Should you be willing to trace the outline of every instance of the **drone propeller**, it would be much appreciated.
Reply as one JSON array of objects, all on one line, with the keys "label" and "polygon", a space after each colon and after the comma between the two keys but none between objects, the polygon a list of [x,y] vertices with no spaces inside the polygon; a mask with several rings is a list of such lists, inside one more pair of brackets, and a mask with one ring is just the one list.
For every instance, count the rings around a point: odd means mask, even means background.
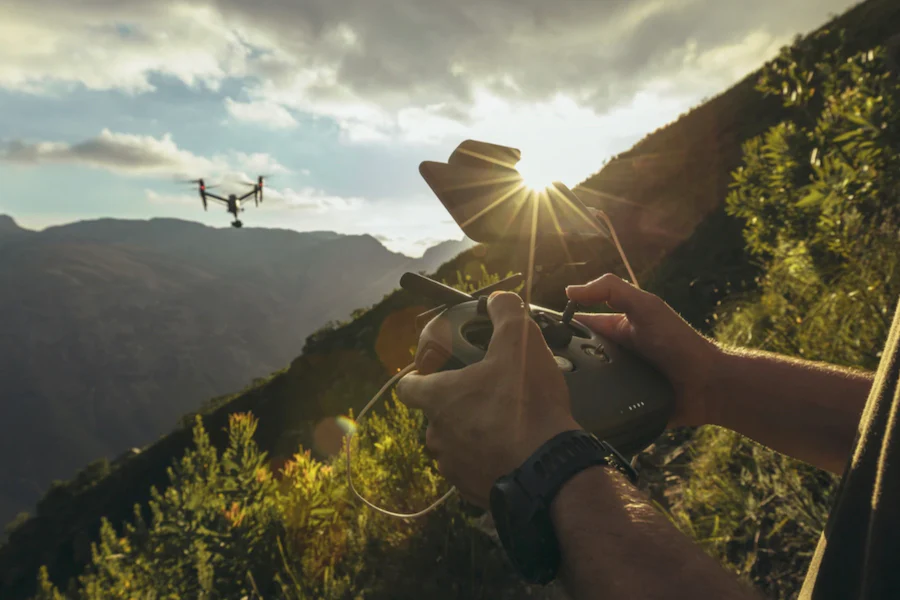
[{"label": "drone propeller", "polygon": [[262,202],[264,198],[263,191],[265,185],[264,182],[265,179],[271,177],[271,175],[259,175],[256,183],[246,182],[238,182],[239,184],[254,188],[254,199],[257,207],[261,201]]},{"label": "drone propeller", "polygon": [[200,185],[205,189],[214,189],[221,186],[221,184],[207,185],[204,184],[204,180],[202,178],[198,179],[176,179],[176,182],[189,184]]},{"label": "drone propeller", "polygon": [[256,182],[252,182],[242,181],[238,182],[239,184],[251,187],[263,187],[265,179],[271,178],[271,175],[259,175]]}]

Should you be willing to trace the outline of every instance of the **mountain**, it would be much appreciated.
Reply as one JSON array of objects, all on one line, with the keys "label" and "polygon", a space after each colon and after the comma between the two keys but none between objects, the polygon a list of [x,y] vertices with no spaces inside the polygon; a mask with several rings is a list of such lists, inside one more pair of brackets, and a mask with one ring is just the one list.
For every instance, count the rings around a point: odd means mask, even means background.
[{"label": "mountain", "polygon": [[26,231],[19,227],[12,217],[5,215],[0,215],[0,235],[6,235],[12,233],[17,233]]},{"label": "mountain", "polygon": [[11,216],[0,214],[0,247],[11,241],[19,239],[32,233],[31,231],[21,228]]},{"label": "mountain", "polygon": [[35,232],[20,229],[10,217],[0,219],[0,379],[0,455],[5,484],[0,492],[0,519],[7,523],[18,511],[29,510],[54,479],[70,479],[77,469],[98,458],[113,458],[132,446],[143,446],[172,428],[180,416],[197,408],[206,399],[240,390],[253,380],[285,367],[300,351],[304,338],[327,322],[345,320],[353,310],[367,307],[395,288],[405,270],[429,272],[471,244],[466,241],[446,241],[417,260],[389,251],[373,237],[260,229],[216,229],[178,220],[125,221],[108,219],[76,223]]},{"label": "mountain", "polygon": [[[744,253],[740,226],[722,210],[731,172],[740,164],[741,144],[787,116],[779,103],[762,97],[754,88],[758,72],[668,126],[653,133],[574,189],[588,205],[605,209],[610,215],[644,287],[660,294],[700,330],[715,313],[718,302],[729,293],[728,284],[752,283],[755,267]],[[234,396],[203,408],[203,421],[214,445],[224,445],[223,430],[230,414],[251,411],[260,421],[255,440],[276,461],[296,452],[298,443],[314,449],[314,427],[330,416],[359,409],[395,369],[409,361],[409,348],[416,340],[412,319],[422,308],[420,299],[397,290],[347,324],[324,328],[308,338],[302,352],[286,369]],[[0,596],[22,599],[33,591],[39,566],[47,565],[52,578],[60,585],[79,573],[90,558],[90,541],[95,540],[103,515],[116,525],[131,517],[134,503],[146,504],[150,486],[166,486],[166,468],[191,445],[190,428],[182,426],[87,483],[73,481],[41,499],[36,516],[20,525],[0,551]],[[867,0],[827,25],[847,29],[847,45],[851,50],[876,45],[894,36],[900,27],[900,5],[894,0]],[[606,259],[577,272],[566,268],[543,276],[534,286],[535,302],[559,308],[564,284],[587,279],[609,269],[622,270],[611,250]],[[474,263],[498,274],[523,267],[523,259],[488,248],[484,253],[467,252],[441,267],[437,276],[446,278]],[[651,468],[644,468],[644,481],[660,476]]]}]

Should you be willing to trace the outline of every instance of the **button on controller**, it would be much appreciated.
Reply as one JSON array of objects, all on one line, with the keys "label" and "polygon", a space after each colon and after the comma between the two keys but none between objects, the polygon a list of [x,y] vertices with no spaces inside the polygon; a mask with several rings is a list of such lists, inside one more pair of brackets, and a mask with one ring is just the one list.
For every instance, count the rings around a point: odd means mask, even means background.
[{"label": "button on controller", "polygon": [[566,372],[570,372],[574,370],[574,364],[568,359],[564,357],[560,356],[553,356],[560,370]]},{"label": "button on controller", "polygon": [[603,346],[599,344],[595,346],[583,346],[583,351],[588,355],[599,359],[604,362],[610,362],[610,359]]}]

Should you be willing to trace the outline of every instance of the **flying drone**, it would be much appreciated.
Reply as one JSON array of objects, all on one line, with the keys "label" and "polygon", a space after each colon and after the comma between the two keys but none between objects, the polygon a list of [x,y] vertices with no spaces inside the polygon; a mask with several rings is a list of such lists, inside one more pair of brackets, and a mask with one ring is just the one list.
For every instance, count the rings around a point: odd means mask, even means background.
[{"label": "flying drone", "polygon": [[220,196],[208,191],[208,190],[218,186],[206,186],[203,179],[189,180],[188,183],[196,183],[203,205],[205,211],[208,207],[208,199],[212,199],[222,203],[227,207],[227,212],[234,216],[234,221],[230,224],[236,228],[242,227],[243,223],[238,217],[238,213],[244,211],[244,201],[249,199],[252,196],[257,208],[263,200],[264,179],[266,176],[260,175],[256,183],[240,182],[242,184],[253,188],[248,192],[239,196],[235,194],[231,194],[226,197]]}]

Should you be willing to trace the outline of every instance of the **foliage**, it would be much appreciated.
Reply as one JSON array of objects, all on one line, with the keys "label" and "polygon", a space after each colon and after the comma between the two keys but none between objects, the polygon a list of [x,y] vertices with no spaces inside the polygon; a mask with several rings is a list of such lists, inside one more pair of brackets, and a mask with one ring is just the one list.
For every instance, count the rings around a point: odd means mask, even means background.
[{"label": "foliage", "polygon": [[[798,46],[786,48],[760,78],[759,90],[779,97],[794,116],[744,144],[744,165],[735,172],[727,211],[745,222],[744,235],[749,251],[763,268],[755,293],[735,296],[726,304],[715,334],[723,342],[853,367],[876,368],[900,289],[898,274],[900,206],[895,202],[900,188],[900,85],[888,68],[881,47],[845,56],[841,34],[825,30]],[[731,432],[712,428],[701,430],[694,442],[689,478],[679,484],[673,518],[712,554],[774,598],[791,598],[799,589],[812,552],[823,528],[835,486],[835,478],[802,463],[781,456]]]},{"label": "foliage", "polygon": [[[489,273],[486,267],[483,263],[479,263],[476,271],[470,270],[464,274],[461,270],[456,270],[456,282],[443,281],[444,284],[449,285],[466,293],[471,293],[477,290],[499,282],[502,278],[498,275]],[[512,276],[512,272],[508,272],[504,277]],[[517,291],[521,289],[522,283],[516,289],[511,291]]]},{"label": "foliage", "polygon": [[[429,587],[422,571],[417,577],[384,577],[397,569],[406,571],[427,556],[433,579],[447,579],[456,561],[433,562],[439,551],[469,561],[482,554],[492,560],[499,576],[469,586],[462,576],[452,588],[432,589],[432,597],[505,597],[509,591],[522,590],[496,552],[472,528],[456,504],[436,512],[430,520],[411,522],[384,518],[362,509],[349,497],[343,455],[323,464],[301,450],[279,470],[273,470],[253,439],[258,423],[250,414],[234,414],[229,421],[227,447],[220,453],[212,444],[199,416],[193,429],[194,445],[169,471],[170,486],[162,492],[153,489],[148,522],[136,506],[134,519],[118,532],[108,520],[103,523],[99,542],[93,545],[93,562],[66,596],[85,600],[107,598],[412,598]],[[395,399],[384,416],[374,415],[356,438],[353,471],[356,486],[374,502],[403,511],[419,510],[439,495],[442,483],[418,438],[423,424],[421,413],[410,411]],[[46,569],[41,569],[38,598],[60,598],[50,581]],[[415,539],[425,530],[444,533],[438,540]],[[429,546],[427,554],[421,551],[422,542]]]},{"label": "foliage", "polygon": [[[761,282],[759,297],[720,330],[724,339],[789,354],[846,365],[875,368],[900,286],[897,278],[900,212],[896,200],[900,185],[900,87],[895,76],[885,66],[883,49],[877,48],[818,69],[826,74],[819,86],[828,94],[812,128],[787,121],[745,145],[745,165],[735,173],[734,189],[727,201],[728,210],[746,221],[745,236],[749,250],[765,263],[767,271]],[[763,81],[769,94],[780,88],[790,95],[784,102],[798,104],[791,86],[770,74]],[[773,70],[791,81],[818,79],[781,66],[784,55]],[[809,109],[810,101],[798,105]]]},{"label": "foliage", "polygon": [[815,545],[827,519],[834,487],[834,479],[831,475],[777,453],[731,431],[705,426],[698,431],[691,445],[692,459],[687,479],[678,485],[678,496],[671,511],[676,525],[695,539],[706,551],[720,560],[725,566],[761,589],[767,598],[791,598],[799,590]]},{"label": "foliage", "polygon": [[30,518],[30,514],[26,511],[21,511],[10,521],[5,525],[5,534],[9,535],[25,523]]}]

